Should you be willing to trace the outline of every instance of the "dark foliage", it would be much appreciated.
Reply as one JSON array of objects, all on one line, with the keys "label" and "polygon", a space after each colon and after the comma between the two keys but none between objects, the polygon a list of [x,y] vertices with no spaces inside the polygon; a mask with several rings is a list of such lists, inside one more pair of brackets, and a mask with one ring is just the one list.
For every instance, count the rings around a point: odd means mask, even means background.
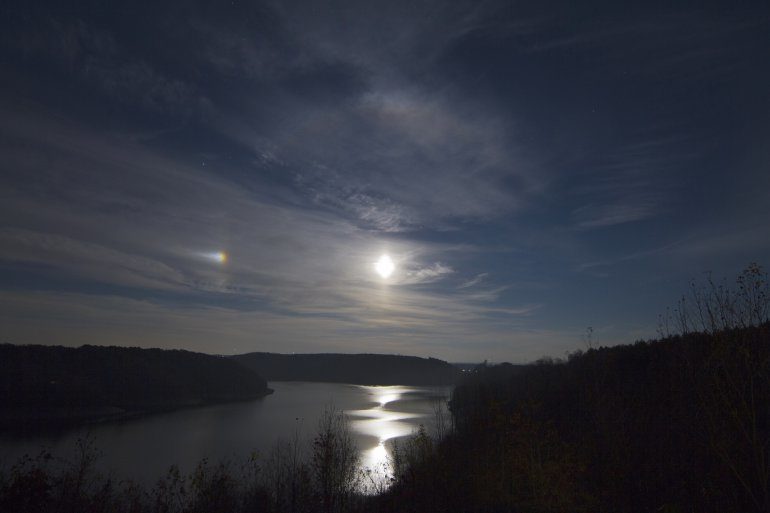
[{"label": "dark foliage", "polygon": [[250,353],[231,357],[235,360],[253,370],[270,381],[309,381],[347,383],[366,385],[435,385],[455,383],[460,375],[459,369],[439,359],[392,355],[360,354],[302,354]]},{"label": "dark foliage", "polygon": [[269,393],[265,380],[253,372],[226,358],[185,351],[115,347],[87,346],[72,348],[57,346],[17,346],[0,344],[0,421],[7,427],[20,427],[48,422],[71,422],[89,420],[225,401],[253,399]]},{"label": "dark foliage", "polygon": [[276,513],[343,513],[366,510],[369,499],[367,483],[362,481],[368,474],[358,469],[358,453],[349,431],[348,422],[343,413],[329,407],[320,420],[317,434],[310,442],[308,452],[304,451],[297,435],[292,439],[279,442],[265,458],[254,453],[244,462],[222,461],[214,464],[205,459],[187,476],[174,467],[151,488],[140,487],[129,481],[116,481],[95,471],[94,462],[99,454],[90,440],[79,440],[79,456],[72,461],[60,460],[45,452],[33,457],[26,456],[9,468],[0,467],[0,513],[251,513],[255,512]]},{"label": "dark foliage", "polygon": [[375,502],[381,511],[453,511],[484,512],[506,511],[687,512],[770,512],[770,324],[768,320],[770,297],[766,273],[753,263],[738,279],[735,291],[710,279],[703,286],[693,285],[690,301],[683,299],[673,314],[680,333],[654,341],[574,353],[564,362],[546,359],[525,368],[509,366],[480,367],[455,389],[451,403],[455,432],[421,458],[413,458],[408,471],[398,474],[395,486]]}]

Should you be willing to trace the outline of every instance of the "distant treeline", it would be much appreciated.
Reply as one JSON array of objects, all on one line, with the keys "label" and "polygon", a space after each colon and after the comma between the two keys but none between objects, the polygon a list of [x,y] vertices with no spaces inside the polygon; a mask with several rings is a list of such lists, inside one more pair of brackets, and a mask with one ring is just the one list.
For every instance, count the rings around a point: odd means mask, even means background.
[{"label": "distant treeline", "polygon": [[5,344],[0,346],[0,424],[17,428],[27,425],[113,418],[135,414],[226,401],[244,400],[260,397],[270,392],[263,377],[226,358],[185,351],[118,347],[84,346],[78,348],[34,345],[20,346]]},{"label": "distant treeline", "polygon": [[311,381],[345,383],[368,385],[442,385],[455,383],[461,374],[457,368],[446,362],[437,359],[395,355],[367,354],[281,354],[256,352],[231,357],[236,361],[254,371],[269,381]]}]

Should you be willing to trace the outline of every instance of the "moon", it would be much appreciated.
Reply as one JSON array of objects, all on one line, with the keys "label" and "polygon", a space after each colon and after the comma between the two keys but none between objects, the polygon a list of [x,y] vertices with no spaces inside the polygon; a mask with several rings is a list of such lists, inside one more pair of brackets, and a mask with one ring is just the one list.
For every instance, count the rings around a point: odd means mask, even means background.
[{"label": "moon", "polygon": [[395,269],[395,265],[392,259],[386,254],[383,254],[379,259],[374,265],[376,272],[384,279],[388,278],[392,274]]}]

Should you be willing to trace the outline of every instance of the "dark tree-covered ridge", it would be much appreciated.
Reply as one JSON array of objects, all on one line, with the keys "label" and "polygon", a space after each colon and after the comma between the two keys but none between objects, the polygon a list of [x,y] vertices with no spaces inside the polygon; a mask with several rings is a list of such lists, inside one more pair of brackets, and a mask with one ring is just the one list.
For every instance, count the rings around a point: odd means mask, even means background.
[{"label": "dark tree-covered ridge", "polygon": [[25,423],[70,422],[104,419],[189,406],[257,398],[270,393],[265,380],[254,372],[226,358],[180,350],[171,350],[94,346],[87,345],[77,348],[35,345],[20,346],[5,344],[0,346],[0,423],[13,428]]},{"label": "dark tree-covered ridge", "polygon": [[408,472],[398,475],[397,483],[382,499],[381,512],[474,512],[501,511],[554,512],[560,511],[615,512],[691,511],[706,512],[770,512],[770,324],[711,333],[690,333],[653,341],[576,352],[565,362],[546,359],[522,368],[507,366],[481,367],[465,376],[452,395],[453,433],[427,455],[416,459]]},{"label": "dark tree-covered ridge", "polygon": [[750,264],[738,277],[734,286],[708,278],[703,282],[695,282],[674,309],[661,316],[661,339],[627,345],[593,348],[572,353],[566,361],[545,358],[530,366],[479,366],[455,388],[450,404],[453,432],[434,447],[419,438],[403,460],[411,460],[405,471],[399,468],[394,486],[380,498],[379,510],[391,512],[630,512],[770,512],[770,279],[758,264]]},{"label": "dark tree-covered ridge", "polygon": [[444,361],[433,358],[422,358],[409,356],[374,354],[284,354],[255,352],[232,357],[238,362],[271,381],[311,381],[345,383],[368,385],[435,385],[452,384],[458,379],[461,373],[457,368]]}]

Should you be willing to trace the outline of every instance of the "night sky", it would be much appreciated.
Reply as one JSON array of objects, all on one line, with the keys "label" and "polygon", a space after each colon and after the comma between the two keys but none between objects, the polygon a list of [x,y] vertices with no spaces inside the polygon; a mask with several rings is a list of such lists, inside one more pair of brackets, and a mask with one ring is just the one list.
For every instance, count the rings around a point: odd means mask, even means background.
[{"label": "night sky", "polygon": [[[400,353],[459,361],[528,361],[581,348],[586,327],[594,327],[594,344],[608,345],[655,337],[659,315],[707,271],[730,281],[751,262],[770,266],[770,6],[767,2],[681,3],[629,2],[331,1],[50,1],[23,0],[0,4],[0,343],[91,344],[178,348],[225,355],[252,351]],[[385,279],[374,266],[384,254],[392,260],[394,271]]]}]

